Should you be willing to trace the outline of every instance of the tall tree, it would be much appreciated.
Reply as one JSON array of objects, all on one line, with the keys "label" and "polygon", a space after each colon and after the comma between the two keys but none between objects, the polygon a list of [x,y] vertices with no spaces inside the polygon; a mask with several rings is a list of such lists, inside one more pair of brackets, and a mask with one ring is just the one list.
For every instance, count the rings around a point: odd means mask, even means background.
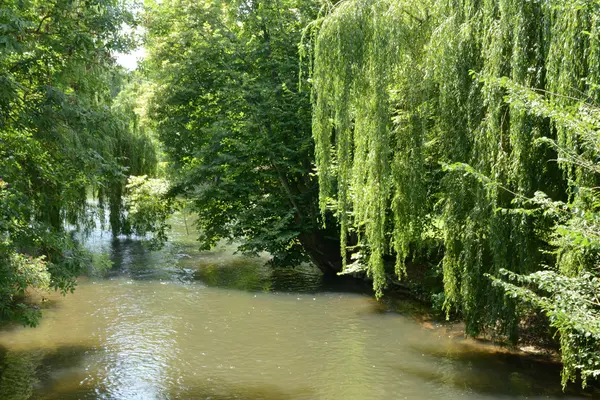
[{"label": "tall tree", "polygon": [[318,191],[317,180],[312,173],[312,153],[310,92],[298,90],[298,47],[303,29],[315,16],[318,10],[316,2],[295,0],[265,1],[171,0],[153,4],[146,13],[149,59],[145,66],[151,80],[155,83],[152,116],[156,123],[156,129],[170,159],[177,181],[177,193],[189,196],[198,217],[201,246],[209,248],[222,238],[241,241],[240,250],[249,253],[267,251],[273,255],[275,263],[294,264],[309,257],[326,273],[338,272],[341,267],[334,224],[332,234],[324,230],[316,202]]},{"label": "tall tree", "polygon": [[[597,149],[582,138],[580,120],[591,122],[590,116],[570,118],[571,123],[561,122],[557,110],[570,110],[583,98],[589,105],[598,103],[600,4],[594,0],[543,1],[507,0],[435,0],[424,2],[380,0],[349,0],[338,3],[320,24],[314,44],[314,130],[321,196],[321,209],[335,208],[342,225],[341,239],[344,247],[348,231],[359,235],[359,260],[351,270],[364,269],[372,276],[379,296],[386,284],[386,258],[395,258],[398,277],[405,273],[405,264],[428,239],[434,238],[444,252],[440,270],[444,286],[443,295],[445,312],[460,312],[470,334],[488,331],[507,334],[516,341],[519,304],[511,297],[505,297],[502,283],[494,286],[488,276],[497,276],[501,270],[524,275],[548,268],[565,277],[577,277],[580,273],[596,271],[596,253],[587,241],[557,244],[553,228],[558,221],[555,213],[545,212],[534,199],[538,191],[557,201],[589,204],[588,188],[597,186],[598,177],[569,154],[589,159],[597,156]],[[519,87],[547,96],[522,106],[522,102],[510,101],[511,87]],[[556,109],[551,113],[538,112],[539,101],[547,101]],[[565,376],[572,378],[579,361],[568,360]],[[564,352],[572,355],[573,342]],[[537,145],[545,141],[556,146]],[[538,282],[535,277],[526,282]]]},{"label": "tall tree", "polygon": [[121,0],[96,1],[70,0],[6,0],[0,8],[0,318],[14,318],[28,324],[35,324],[39,315],[39,309],[22,302],[27,289],[52,287],[66,292],[73,289],[76,276],[89,261],[89,257],[72,237],[73,229],[83,229],[93,223],[87,201],[88,189],[95,188],[101,198],[109,200],[115,234],[120,234],[121,196],[127,174],[138,174],[152,171],[156,162],[154,149],[146,133],[130,128],[134,115],[118,104],[113,107],[113,98],[125,82],[125,73],[115,65],[110,52],[127,49],[132,41],[120,33],[121,24],[134,24],[133,18]]}]

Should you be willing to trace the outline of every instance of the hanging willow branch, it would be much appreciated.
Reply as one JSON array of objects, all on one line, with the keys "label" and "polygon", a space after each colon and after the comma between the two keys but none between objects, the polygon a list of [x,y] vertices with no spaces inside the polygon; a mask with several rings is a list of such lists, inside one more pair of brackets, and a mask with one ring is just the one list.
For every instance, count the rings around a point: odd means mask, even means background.
[{"label": "hanging willow branch", "polygon": [[[554,148],[535,145],[547,137],[567,152],[581,153],[581,139],[576,126],[564,126],[507,98],[508,87],[497,82],[499,78],[539,93],[545,92],[556,107],[572,107],[580,97],[598,103],[600,74],[600,10],[598,1],[446,0],[423,2],[388,0],[345,0],[323,19],[314,41],[313,100],[313,131],[316,147],[316,165],[319,176],[321,211],[335,210],[342,229],[342,256],[348,251],[348,233],[358,236],[359,261],[371,276],[378,297],[385,286],[385,258],[394,256],[397,276],[405,274],[404,261],[421,241],[423,231],[433,231],[445,250],[442,266],[446,312],[456,310],[464,316],[468,332],[474,334],[489,327],[502,327],[502,332],[516,339],[516,305],[484,277],[484,273],[495,275],[501,269],[523,274],[539,270],[549,240],[544,235],[553,222],[534,213],[502,213],[515,199],[530,198],[539,190],[563,202],[575,193],[571,185],[589,183],[591,175],[572,163],[551,161],[559,158]],[[484,186],[474,175],[442,170],[441,165],[464,164],[498,184]]]},{"label": "hanging willow branch", "polygon": [[[373,277],[376,293],[380,295],[385,284],[384,257],[390,250],[397,254],[396,272],[401,276],[404,272],[404,260],[408,254],[409,243],[419,234],[423,213],[420,205],[424,204],[424,189],[421,181],[423,160],[424,120],[425,108],[410,106],[423,101],[423,87],[413,85],[414,81],[422,80],[425,74],[419,64],[422,49],[428,36],[427,17],[424,6],[392,1],[347,1],[341,3],[322,24],[315,45],[315,61],[313,75],[313,98],[314,108],[313,129],[316,145],[316,157],[321,189],[320,203],[322,211],[332,206],[339,217],[341,225],[342,255],[346,255],[347,235],[350,230],[356,231],[366,247],[363,251],[368,254],[366,267],[369,275]],[[390,207],[393,211],[391,218],[388,214]],[[397,86],[400,81],[407,86]],[[393,226],[390,236],[388,226]]]}]

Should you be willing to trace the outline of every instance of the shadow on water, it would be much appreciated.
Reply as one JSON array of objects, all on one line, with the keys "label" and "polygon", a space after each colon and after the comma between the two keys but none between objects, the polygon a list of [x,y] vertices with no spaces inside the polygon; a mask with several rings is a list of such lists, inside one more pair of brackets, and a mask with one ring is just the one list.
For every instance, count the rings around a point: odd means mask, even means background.
[{"label": "shadow on water", "polygon": [[372,295],[372,286],[366,282],[349,277],[325,278],[315,266],[303,265],[293,268],[273,268],[266,265],[270,258],[266,255],[251,257],[235,253],[235,245],[220,243],[210,251],[199,251],[196,233],[187,228],[194,226],[194,217],[187,215],[188,222],[182,214],[176,213],[171,220],[170,239],[162,250],[154,251],[150,250],[145,241],[138,238],[119,237],[115,241],[110,234],[100,228],[101,224],[85,239],[86,245],[92,252],[108,254],[113,265],[109,270],[100,273],[93,279],[102,278],[111,279],[124,278],[135,280],[155,280],[190,284],[200,283],[210,287],[242,290],[255,292],[310,293],[325,292],[367,294]]},{"label": "shadow on water", "polygon": [[[568,385],[564,392],[560,384],[561,365],[540,356],[517,354],[501,351],[491,346],[482,347],[454,342],[446,348],[428,346],[421,344],[414,344],[409,346],[411,350],[432,362],[428,362],[421,367],[414,364],[409,365],[401,364],[390,366],[402,375],[407,375],[425,381],[452,387],[461,390],[465,390],[482,395],[510,397],[515,396],[549,396],[553,398],[600,398],[600,390],[596,387],[581,388],[580,382]],[[430,366],[436,364],[436,369]]]},{"label": "shadow on water", "polygon": [[189,274],[178,265],[178,261],[181,256],[180,251],[180,246],[169,242],[163,249],[156,251],[151,250],[143,241],[132,239],[120,239],[111,241],[107,250],[113,266],[105,272],[105,277],[110,279],[120,277],[125,277],[136,280],[155,280],[178,281],[186,282],[190,280]]},{"label": "shadow on water", "polygon": [[220,380],[217,381],[194,385],[190,387],[173,391],[168,398],[194,399],[205,398],[215,400],[228,400],[232,399],[247,400],[278,400],[309,399],[314,398],[315,395],[313,390],[309,388],[292,390],[284,390],[275,385],[267,384],[252,386],[234,385]]},{"label": "shadow on water", "polygon": [[198,252],[193,244],[172,242],[159,251],[152,251],[142,241],[133,239],[119,239],[105,244],[104,249],[110,256],[112,267],[102,274],[103,278],[112,279],[123,277],[134,280],[154,280],[184,283],[200,283],[210,287],[242,290],[256,292],[305,293],[329,292],[371,294],[372,290],[368,283],[349,277],[326,277],[313,265],[303,265],[287,268],[281,267],[275,268],[268,265],[269,258],[263,256],[253,257],[236,254],[231,247],[223,246],[209,252]]},{"label": "shadow on water", "polygon": [[23,400],[31,398],[37,398],[36,393],[47,388],[54,380],[70,375],[78,375],[86,357],[97,350],[89,347],[81,346],[65,346],[54,349],[44,349],[11,350],[0,346],[0,399],[7,400]]},{"label": "shadow on water", "polygon": [[[130,398],[151,399],[157,398],[166,399],[194,399],[229,400],[278,400],[309,399],[314,398],[314,393],[310,389],[289,391],[291,390],[284,390],[274,385],[247,386],[231,384],[221,381],[216,382],[208,382],[201,384],[192,385],[188,387],[171,390],[169,393],[157,393],[157,396],[148,398],[143,396],[143,394],[137,395],[133,394]],[[69,388],[47,395],[35,398],[41,400],[71,400],[94,399],[111,399],[115,398],[111,393],[102,389],[82,386]]]},{"label": "shadow on water", "polygon": [[[25,400],[29,399],[52,400],[75,399],[110,399],[117,398],[110,388],[104,387],[93,380],[88,380],[84,361],[101,350],[83,346],[65,346],[54,349],[32,349],[16,351],[0,346],[0,400]],[[232,384],[221,379],[205,380],[191,382],[156,392],[150,397],[146,397],[146,393],[129,393],[125,398],[202,399],[225,400],[231,399],[246,400],[263,400],[314,398],[314,393],[310,388],[291,390],[285,390],[272,384],[252,385]]]},{"label": "shadow on water", "polygon": [[303,265],[296,267],[285,268],[281,267],[275,268],[267,266],[263,260],[239,259],[220,264],[198,265],[195,273],[194,278],[210,287],[218,287],[250,291],[256,291],[282,293],[308,293],[329,292],[370,294],[370,287],[355,279],[344,277],[331,278],[322,275],[320,271],[311,265]]},{"label": "shadow on water", "polygon": [[133,280],[156,280],[188,284],[199,283],[210,287],[232,289],[256,292],[308,293],[326,292],[372,294],[372,288],[368,283],[348,277],[325,278],[315,266],[303,265],[293,268],[273,268],[266,265],[269,260],[268,256],[264,255],[253,257],[236,254],[235,245],[222,242],[210,251],[199,251],[196,233],[187,228],[194,226],[194,217],[188,215],[187,219],[181,214],[177,213],[171,219],[170,239],[162,249],[157,251],[150,250],[143,239],[121,237],[114,240],[110,234],[100,228],[101,224],[85,239],[86,245],[92,252],[108,254],[113,265],[110,269],[94,277],[110,279],[125,278]]}]

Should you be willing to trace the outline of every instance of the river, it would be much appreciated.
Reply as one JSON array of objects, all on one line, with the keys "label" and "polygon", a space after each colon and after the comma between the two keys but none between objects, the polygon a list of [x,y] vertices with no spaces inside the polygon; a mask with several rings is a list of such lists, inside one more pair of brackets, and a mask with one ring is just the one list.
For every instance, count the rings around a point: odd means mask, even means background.
[{"label": "river", "polygon": [[293,269],[272,269],[264,266],[265,257],[249,258],[234,254],[227,245],[210,252],[197,252],[193,235],[187,235],[180,215],[173,222],[172,241],[162,251],[150,251],[138,241],[125,239],[111,244],[110,236],[97,231],[88,239],[91,250],[109,252],[114,266],[101,275],[81,279],[74,294],[64,297],[51,293],[44,305],[44,316],[38,328],[8,326],[0,330],[0,399],[233,399],[476,399],[600,397],[594,390],[561,392],[559,366],[528,357],[519,356],[452,334],[444,327],[422,326],[412,315],[389,311],[390,303],[377,303],[362,283],[356,281],[324,282],[317,271],[309,266]]}]

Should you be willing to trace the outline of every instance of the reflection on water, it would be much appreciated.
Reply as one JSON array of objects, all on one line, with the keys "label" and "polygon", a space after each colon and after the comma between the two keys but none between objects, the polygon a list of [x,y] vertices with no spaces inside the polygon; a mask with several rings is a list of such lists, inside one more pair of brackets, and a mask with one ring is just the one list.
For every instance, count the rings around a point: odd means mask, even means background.
[{"label": "reflection on water", "polygon": [[323,280],[313,268],[306,266],[294,269],[271,269],[263,265],[267,258],[250,259],[234,255],[227,246],[206,253],[196,252],[194,240],[175,229],[173,242],[159,252],[148,251],[139,241],[123,240],[111,244],[110,236],[103,237],[97,231],[90,240],[90,248],[110,253],[114,266],[101,277],[82,278],[75,294],[64,297],[51,295],[41,325],[35,329],[12,327],[0,331],[0,399],[378,399],[459,399],[550,398],[597,396],[594,392],[562,394],[559,384],[559,366],[499,353],[471,341],[448,338],[441,330],[425,330],[409,317],[383,311],[360,282],[348,281],[334,283]]}]

